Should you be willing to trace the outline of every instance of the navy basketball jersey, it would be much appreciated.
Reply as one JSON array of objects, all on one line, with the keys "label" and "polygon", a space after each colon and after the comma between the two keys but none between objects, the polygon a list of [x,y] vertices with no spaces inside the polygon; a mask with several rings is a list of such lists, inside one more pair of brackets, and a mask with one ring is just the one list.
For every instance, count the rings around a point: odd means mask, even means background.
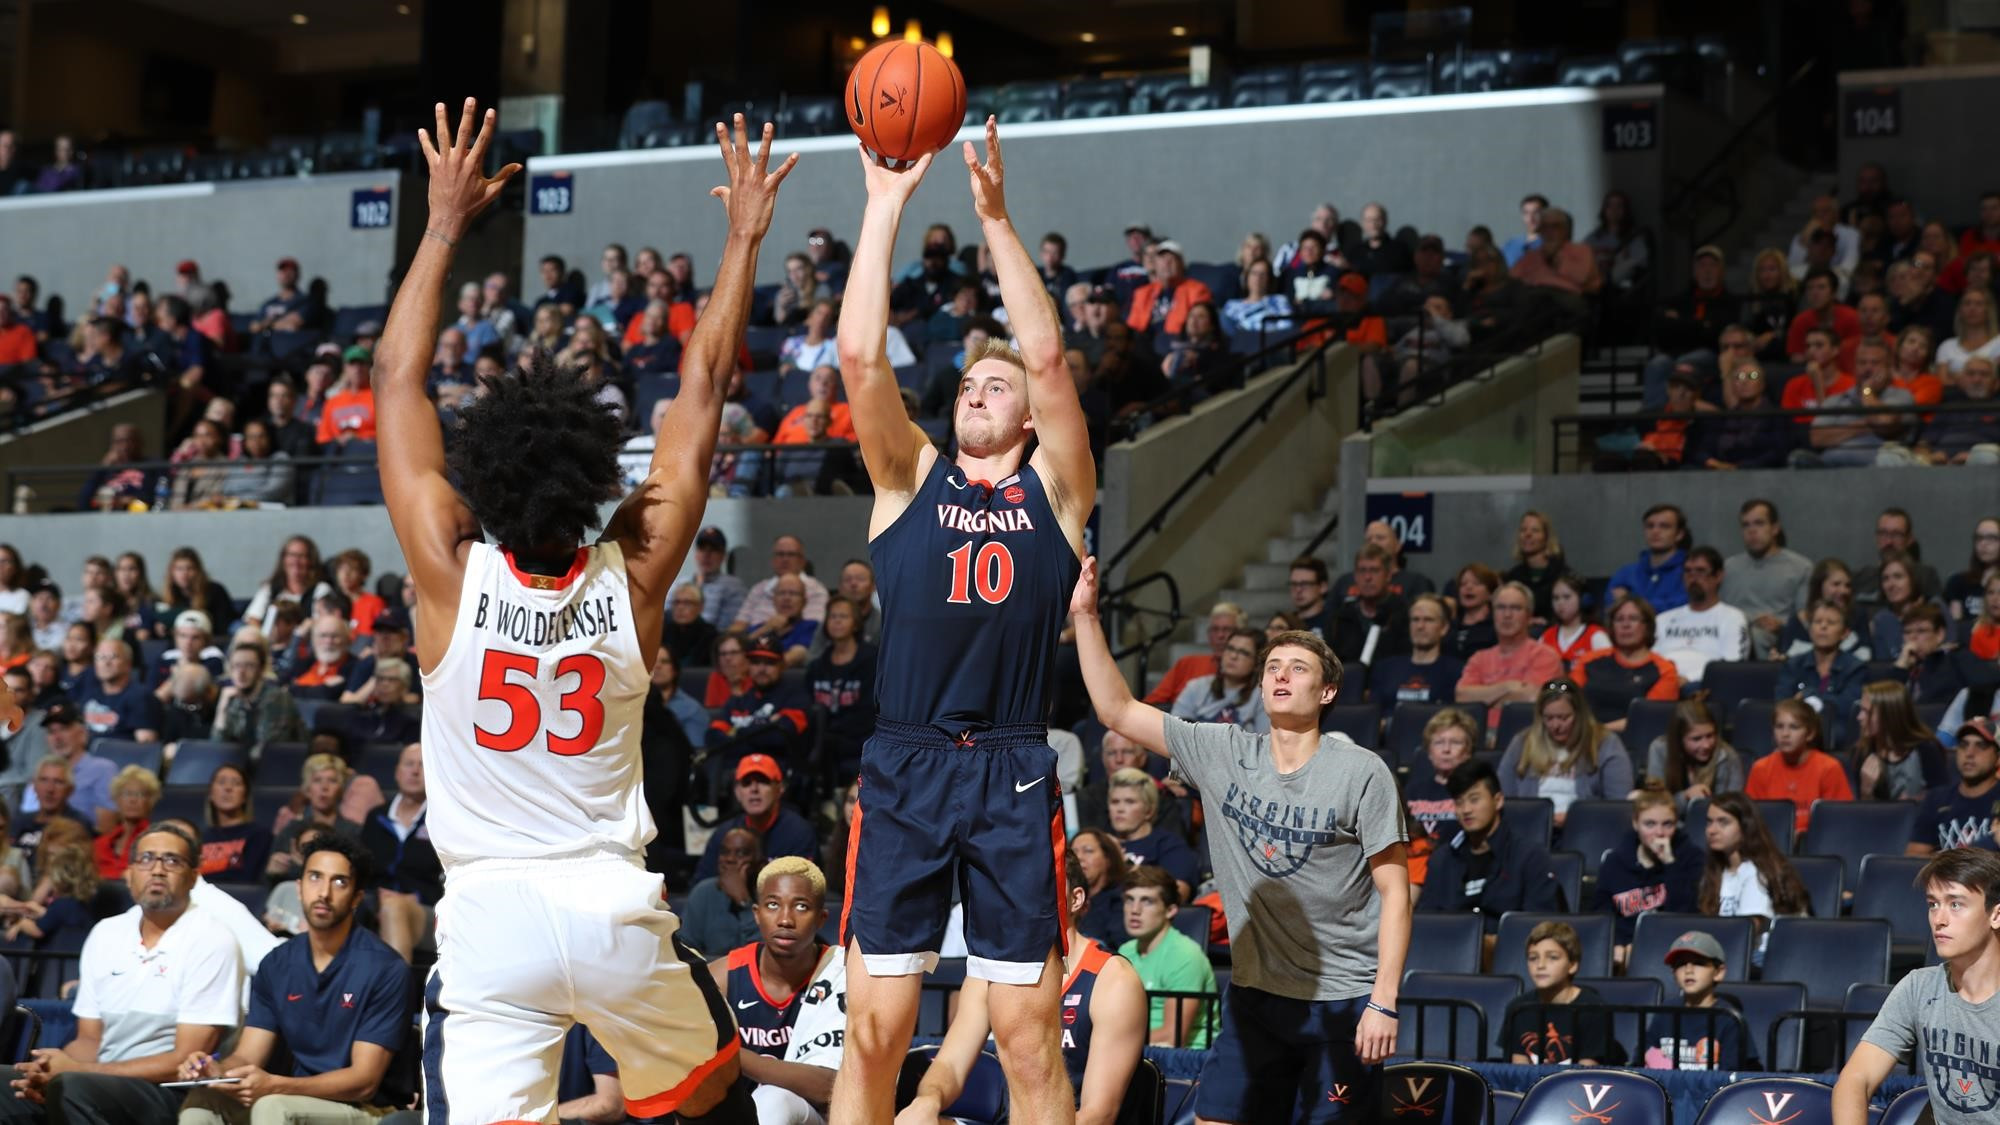
[{"label": "navy basketball jersey", "polygon": [[1043,483],[1032,465],[996,485],[966,480],[963,469],[939,456],[905,512],[869,544],[880,590],[883,616],[877,682],[879,715],[891,721],[945,727],[950,733],[1047,720],[1056,645],[1081,564],[1054,513]]},{"label": "navy basketball jersey", "polygon": [[1079,1096],[1089,1053],[1092,1030],[1090,1007],[1094,988],[1101,970],[1113,955],[1093,939],[1083,938],[1083,947],[1074,969],[1062,988],[1060,1017],[1061,1023],[1061,1051],[1074,1088]]},{"label": "navy basketball jersey", "polygon": [[780,1004],[765,993],[758,968],[761,942],[752,942],[729,952],[726,998],[737,1024],[740,1045],[745,1050],[769,1057],[783,1059],[789,1047],[792,1029],[797,1016],[797,992]]}]

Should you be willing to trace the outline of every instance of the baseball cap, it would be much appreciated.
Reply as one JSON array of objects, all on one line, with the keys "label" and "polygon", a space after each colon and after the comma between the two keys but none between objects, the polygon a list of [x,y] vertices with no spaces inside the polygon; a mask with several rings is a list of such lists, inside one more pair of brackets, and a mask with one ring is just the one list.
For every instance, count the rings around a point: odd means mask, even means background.
[{"label": "baseball cap", "polygon": [[1712,244],[1705,244],[1697,249],[1692,257],[1696,260],[1706,256],[1713,257],[1719,261],[1726,263],[1727,259],[1725,254],[1719,246]]},{"label": "baseball cap", "polygon": [[339,345],[331,342],[325,342],[316,346],[314,354],[315,359],[323,357],[339,360],[342,350]]},{"label": "baseball cap", "polygon": [[1152,233],[1150,226],[1144,223],[1134,223],[1127,226],[1123,233],[1129,235],[1136,232],[1151,237]]},{"label": "baseball cap", "polygon": [[200,271],[197,261],[190,259],[183,259],[176,266],[176,275],[185,276],[198,275]]},{"label": "baseball cap", "polygon": [[751,753],[739,760],[735,772],[735,779],[740,781],[749,776],[760,775],[772,781],[782,780],[783,774],[782,769],[772,756],[761,753]]},{"label": "baseball cap", "polygon": [[705,549],[726,551],[728,546],[726,535],[719,527],[711,525],[702,528],[694,539],[695,546],[699,549]]},{"label": "baseball cap", "polygon": [[773,643],[767,640],[755,642],[745,655],[750,661],[765,660],[776,662],[783,660],[782,655]]},{"label": "baseball cap", "polygon": [[213,633],[210,617],[202,610],[189,609],[182,612],[175,617],[174,622],[175,631],[184,628],[194,628],[204,633]]},{"label": "baseball cap", "polygon": [[1367,279],[1357,272],[1349,272],[1341,275],[1336,282],[1337,287],[1353,295],[1366,297],[1369,286]]},{"label": "baseball cap", "polygon": [[281,270],[286,269],[299,270],[299,264],[297,260],[289,256],[278,259],[275,268]]},{"label": "baseball cap", "polygon": [[1726,963],[1726,957],[1723,949],[1717,940],[1706,932],[1698,931],[1689,931],[1677,938],[1665,956],[1665,963],[1670,966],[1676,965],[1678,961],[1688,956],[1699,957],[1713,962]]},{"label": "baseball cap", "polygon": [[376,616],[372,624],[372,631],[377,634],[385,632],[409,633],[410,625],[399,610],[385,609]]},{"label": "baseball cap", "polygon": [[372,338],[381,336],[383,328],[382,323],[375,320],[367,320],[359,324],[355,329],[353,335],[357,338],[367,337]]},{"label": "baseball cap", "polygon": [[66,725],[74,725],[82,722],[80,711],[75,704],[67,700],[61,700],[52,703],[44,712],[43,726]]},{"label": "baseball cap", "polygon": [[345,350],[343,357],[344,362],[369,362],[372,354],[369,348],[359,345],[352,345]]},{"label": "baseball cap", "polygon": [[1955,733],[1957,738],[1963,740],[1969,733],[1993,745],[2000,746],[2000,738],[1997,738],[1991,720],[1985,717],[1975,717],[1964,722]]},{"label": "baseball cap", "polygon": [[1444,241],[1438,234],[1427,234],[1420,237],[1418,241],[1418,249],[1444,253],[1446,249]]},{"label": "baseball cap", "polygon": [[1115,291],[1108,287],[1098,286],[1091,291],[1087,298],[1087,303],[1110,305],[1114,306],[1119,302]]},{"label": "baseball cap", "polygon": [[1170,253],[1184,257],[1184,253],[1180,244],[1172,239],[1166,239],[1159,242],[1155,248],[1156,253]]}]

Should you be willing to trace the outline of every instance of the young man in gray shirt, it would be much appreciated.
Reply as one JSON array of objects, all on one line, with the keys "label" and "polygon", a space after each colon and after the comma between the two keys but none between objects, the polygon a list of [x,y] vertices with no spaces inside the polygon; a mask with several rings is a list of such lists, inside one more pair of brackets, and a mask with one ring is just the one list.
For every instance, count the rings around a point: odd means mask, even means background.
[{"label": "young man in gray shirt", "polygon": [[1203,1069],[1197,1104],[1198,1121],[1220,1123],[1369,1121],[1374,1117],[1381,1063],[1396,1046],[1396,998],[1412,928],[1403,812],[1393,777],[1379,758],[1338,734],[1320,733],[1319,714],[1334,699],[1341,677],[1340,663],[1320,637],[1297,630],[1268,641],[1259,659],[1261,696],[1272,730],[1260,736],[1229,725],[1189,723],[1136,700],[1113,659],[1099,619],[1096,560],[1086,560],[1071,606],[1082,670],[1098,718],[1107,728],[1173,760],[1176,770],[1200,790],[1210,838],[1210,855],[1229,925],[1234,969],[1218,1034]]},{"label": "young man in gray shirt", "polygon": [[1869,1100],[1898,1063],[1915,1051],[1927,1089],[1931,1114],[1937,1125],[1984,1125],[2000,1116],[2000,853],[1958,847],[1938,854],[1924,867],[1917,881],[1925,894],[1929,923],[1942,964],[1912,971],[1897,984],[1845,1066],[1833,1091],[1833,1125],[1867,1125]]},{"label": "young man in gray shirt", "polygon": [[1744,551],[1726,558],[1720,600],[1742,610],[1751,623],[1754,658],[1767,660],[1773,656],[1777,634],[1801,600],[1814,563],[1802,554],[1787,547],[1776,504],[1764,498],[1751,498],[1739,507],[1739,524]]}]

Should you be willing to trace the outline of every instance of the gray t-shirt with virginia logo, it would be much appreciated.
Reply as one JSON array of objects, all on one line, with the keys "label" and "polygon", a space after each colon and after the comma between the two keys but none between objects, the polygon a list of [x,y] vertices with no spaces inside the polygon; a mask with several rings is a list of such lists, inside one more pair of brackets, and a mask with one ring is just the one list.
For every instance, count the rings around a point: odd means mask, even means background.
[{"label": "gray t-shirt with virginia logo", "polygon": [[1200,789],[1210,843],[1209,854],[1231,933],[1232,982],[1296,1000],[1345,1000],[1370,994],[1376,982],[1380,907],[1367,859],[1407,838],[1394,778],[1379,757],[1336,732],[1322,735],[1318,751],[1293,773],[1281,773],[1270,758],[1270,735],[1253,734],[1233,725],[1191,722],[1166,716],[1166,745],[1179,773]]},{"label": "gray t-shirt with virginia logo", "polygon": [[1931,966],[1911,972],[1895,986],[1863,1039],[1903,1061],[1914,1051],[1929,1092],[1929,1101],[1936,1125],[1990,1125],[2000,1113],[2000,994],[1978,1004],[1967,1003],[1952,990],[1945,966]]}]

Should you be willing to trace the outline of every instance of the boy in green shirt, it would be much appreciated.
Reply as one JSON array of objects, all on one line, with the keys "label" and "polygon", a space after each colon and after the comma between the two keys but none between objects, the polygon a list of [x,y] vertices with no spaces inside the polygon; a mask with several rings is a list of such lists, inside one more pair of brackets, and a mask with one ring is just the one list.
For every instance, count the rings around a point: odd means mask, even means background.
[{"label": "boy in green shirt", "polygon": [[[1175,877],[1160,867],[1140,866],[1127,874],[1124,881],[1125,925],[1132,939],[1122,944],[1118,953],[1133,964],[1148,992],[1217,992],[1216,978],[1202,947],[1170,925],[1180,902]],[[1150,1000],[1150,1045],[1204,1049],[1209,1043],[1208,1001],[1189,998],[1175,998],[1176,1012],[1167,1011],[1167,998],[1155,996]]]}]

